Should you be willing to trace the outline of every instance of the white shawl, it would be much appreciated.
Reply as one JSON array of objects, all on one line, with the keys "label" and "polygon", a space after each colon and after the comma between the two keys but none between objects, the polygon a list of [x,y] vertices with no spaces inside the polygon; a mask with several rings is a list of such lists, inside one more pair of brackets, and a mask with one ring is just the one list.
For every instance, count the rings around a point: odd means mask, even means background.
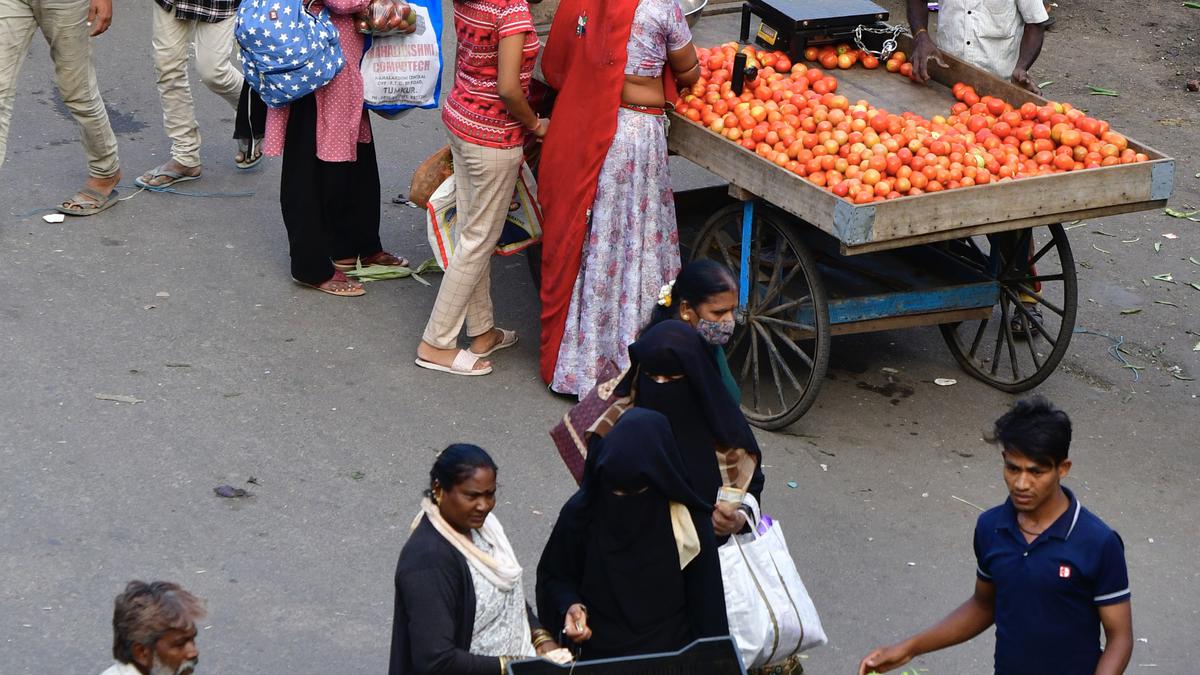
[{"label": "white shawl", "polygon": [[443,519],[438,508],[426,497],[421,503],[422,512],[417,514],[410,529],[416,529],[422,515],[426,517],[438,532],[462,554],[473,569],[502,591],[507,592],[520,582],[523,571],[516,559],[515,554],[501,524],[493,514],[488,515],[478,533],[493,548],[493,555],[488,554],[479,549],[469,538],[456,530]]}]

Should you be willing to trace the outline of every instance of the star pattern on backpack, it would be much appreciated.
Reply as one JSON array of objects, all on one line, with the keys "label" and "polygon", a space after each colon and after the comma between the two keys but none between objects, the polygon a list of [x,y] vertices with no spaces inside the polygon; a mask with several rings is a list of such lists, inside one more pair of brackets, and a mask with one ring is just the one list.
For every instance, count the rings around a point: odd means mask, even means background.
[{"label": "star pattern on backpack", "polygon": [[235,26],[235,35],[241,51],[243,72],[247,80],[269,106],[276,107],[286,105],[324,86],[346,65],[338,37],[337,29],[330,20],[326,8],[312,15],[300,0],[244,0],[239,8]]}]

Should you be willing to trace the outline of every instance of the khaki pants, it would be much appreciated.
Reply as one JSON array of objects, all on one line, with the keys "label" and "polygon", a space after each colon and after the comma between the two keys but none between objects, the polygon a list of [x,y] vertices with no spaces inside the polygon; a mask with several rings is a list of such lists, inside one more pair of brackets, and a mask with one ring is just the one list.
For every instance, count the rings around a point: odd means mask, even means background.
[{"label": "khaki pants", "polygon": [[79,126],[91,177],[102,178],[114,176],[119,170],[117,143],[99,91],[91,56],[90,31],[87,21],[90,4],[88,0],[0,0],[0,168],[4,161],[19,71],[35,31],[39,26],[50,48],[58,88],[62,99]]},{"label": "khaki pants", "polygon": [[172,142],[171,157],[184,166],[195,167],[201,164],[200,153],[201,137],[195,116],[187,72],[189,45],[195,41],[196,68],[202,83],[213,92],[223,98],[236,110],[244,78],[233,59],[235,16],[216,23],[176,19],[173,11],[167,11],[155,4],[152,8],[154,18],[152,43],[165,131]]},{"label": "khaki pants", "polygon": [[454,170],[459,241],[445,271],[434,306],[423,336],[424,342],[441,349],[454,349],[465,321],[468,337],[483,335],[494,328],[492,300],[490,294],[490,260],[502,232],[523,160],[523,148],[497,149],[469,143],[449,133]]}]

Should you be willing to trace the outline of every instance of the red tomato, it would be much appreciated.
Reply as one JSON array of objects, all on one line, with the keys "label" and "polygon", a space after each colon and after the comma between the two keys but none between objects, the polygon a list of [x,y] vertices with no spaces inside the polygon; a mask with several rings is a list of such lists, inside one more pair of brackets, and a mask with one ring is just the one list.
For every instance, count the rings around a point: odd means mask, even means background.
[{"label": "red tomato", "polygon": [[868,54],[862,57],[862,64],[864,68],[869,69],[877,69],[879,65],[879,59],[873,55]]},{"label": "red tomato", "polygon": [[819,51],[817,47],[810,47],[805,48],[803,55],[804,59],[808,61],[818,61]]}]

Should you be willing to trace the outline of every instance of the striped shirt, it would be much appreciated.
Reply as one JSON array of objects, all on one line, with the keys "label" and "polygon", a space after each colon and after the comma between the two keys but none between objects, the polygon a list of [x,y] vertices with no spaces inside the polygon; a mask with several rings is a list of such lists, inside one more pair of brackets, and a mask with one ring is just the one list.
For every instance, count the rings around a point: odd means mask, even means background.
[{"label": "striped shirt", "polygon": [[175,18],[179,20],[196,20],[208,23],[217,23],[232,17],[237,11],[241,0],[154,0],[162,9],[169,12],[174,11]]},{"label": "striped shirt", "polygon": [[443,107],[442,119],[449,130],[457,136],[474,144],[497,148],[509,148],[522,145],[527,132],[523,125],[510,114],[498,94],[498,51],[500,40],[510,35],[525,34],[525,40],[519,81],[527,96],[540,44],[536,35],[526,0],[454,0],[454,16],[457,41],[456,68],[453,87]]}]

